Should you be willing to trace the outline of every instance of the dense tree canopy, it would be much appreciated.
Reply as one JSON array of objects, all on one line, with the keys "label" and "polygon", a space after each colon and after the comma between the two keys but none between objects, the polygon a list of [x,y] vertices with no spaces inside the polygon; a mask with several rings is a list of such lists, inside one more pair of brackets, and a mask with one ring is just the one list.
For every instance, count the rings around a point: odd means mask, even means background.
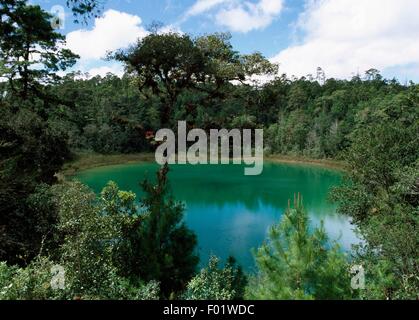
[{"label": "dense tree canopy", "polygon": [[[258,53],[246,55],[234,51],[228,34],[213,34],[196,37],[187,34],[159,33],[157,27],[127,50],[114,51],[109,57],[124,63],[126,71],[122,78],[111,74],[90,78],[76,71],[59,78],[58,73],[74,65],[77,57],[64,47],[65,37],[52,29],[48,13],[24,0],[0,0],[0,262],[0,299],[146,299],[169,298],[204,299],[344,299],[358,297],[366,299],[418,299],[419,285],[418,277],[419,135],[419,85],[412,83],[402,85],[396,80],[383,79],[378,70],[372,69],[349,80],[327,79],[320,67],[317,77],[309,76],[297,79],[277,74],[277,67]],[[158,172],[156,183],[144,182],[145,199],[136,199],[132,192],[119,190],[115,183],[109,183],[99,196],[80,183],[59,181],[60,171],[65,163],[81,152],[108,154],[148,152],[155,149],[154,132],[163,127],[174,127],[178,120],[186,120],[190,126],[206,130],[220,128],[264,128],[265,154],[340,160],[347,164],[346,179],[331,193],[341,213],[351,217],[364,242],[351,252],[354,260],[350,261],[326,236],[322,227],[312,230],[305,211],[299,201],[285,213],[284,218],[272,228],[266,243],[255,252],[258,269],[246,286],[246,275],[231,259],[222,268],[217,257],[211,258],[207,267],[198,272],[196,246],[199,240],[183,221],[184,207],[170,196],[166,166]],[[76,20],[85,22],[101,13],[102,0],[67,0]],[[368,281],[365,290],[357,292],[350,290],[349,263],[357,263],[365,268]],[[50,286],[51,268],[59,264],[67,273],[67,285],[57,291]]]},{"label": "dense tree canopy", "polygon": [[333,195],[340,205],[340,211],[351,216],[360,228],[362,234],[367,241],[364,246],[358,247],[358,260],[366,264],[371,283],[364,293],[366,298],[385,299],[417,298],[419,284],[418,243],[419,245],[418,222],[419,194],[419,94],[418,87],[412,87],[407,92],[390,97],[377,97],[375,103],[358,114],[359,122],[351,137],[351,146],[347,152],[346,158],[350,167],[345,183],[334,191]]}]

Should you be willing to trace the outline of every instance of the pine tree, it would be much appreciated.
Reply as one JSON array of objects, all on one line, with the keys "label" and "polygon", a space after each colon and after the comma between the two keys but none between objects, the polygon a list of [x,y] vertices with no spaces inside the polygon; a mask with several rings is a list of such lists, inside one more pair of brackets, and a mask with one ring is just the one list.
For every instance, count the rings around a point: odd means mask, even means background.
[{"label": "pine tree", "polygon": [[196,267],[199,259],[195,251],[197,240],[196,235],[182,222],[184,209],[182,204],[175,202],[169,192],[167,176],[169,170],[167,164],[157,172],[157,182],[156,186],[146,180],[141,184],[146,194],[142,201],[144,212],[144,219],[132,228],[126,231],[125,242],[122,249],[123,253],[120,257],[120,261],[126,271],[127,275],[131,277],[135,276],[144,281],[156,280],[160,282],[161,293],[163,297],[167,298],[183,290],[196,271]]},{"label": "pine tree", "polygon": [[351,297],[349,265],[344,254],[340,250],[339,245],[330,242],[322,225],[310,232],[310,225],[307,213],[302,205],[299,194],[292,209],[290,204],[281,223],[271,228],[268,241],[259,248],[255,253],[258,270],[257,276],[253,278],[246,292],[247,298],[272,300],[283,299],[343,299]]}]

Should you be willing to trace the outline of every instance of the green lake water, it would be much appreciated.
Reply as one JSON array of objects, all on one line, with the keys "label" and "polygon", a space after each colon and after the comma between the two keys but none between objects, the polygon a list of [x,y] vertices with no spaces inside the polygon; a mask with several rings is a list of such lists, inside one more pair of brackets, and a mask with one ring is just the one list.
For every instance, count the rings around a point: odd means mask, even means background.
[{"label": "green lake water", "polygon": [[[262,176],[244,176],[244,168],[239,165],[170,165],[169,184],[176,199],[185,203],[185,222],[198,235],[198,248],[202,265],[208,261],[209,255],[214,254],[224,259],[232,254],[246,270],[251,271],[254,267],[254,261],[250,249],[259,247],[266,237],[269,227],[273,224],[279,222],[288,202],[298,192],[302,193],[304,205],[308,210],[313,227],[323,221],[327,232],[331,238],[337,240],[344,249],[350,249],[351,244],[359,242],[347,217],[336,214],[334,205],[328,202],[327,195],[331,187],[339,184],[341,177],[339,172],[314,166],[307,166],[271,163],[265,163]],[[151,163],[143,163],[102,167],[81,172],[75,177],[99,193],[109,180],[115,181],[121,189],[135,191],[140,199],[143,194],[138,183],[146,177],[154,179],[158,165]]]}]

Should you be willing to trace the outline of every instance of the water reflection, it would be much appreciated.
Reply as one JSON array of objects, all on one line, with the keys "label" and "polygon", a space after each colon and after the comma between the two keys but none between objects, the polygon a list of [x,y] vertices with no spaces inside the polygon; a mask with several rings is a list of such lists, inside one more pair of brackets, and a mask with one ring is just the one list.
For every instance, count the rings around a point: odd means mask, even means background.
[{"label": "water reflection", "polygon": [[[289,199],[299,192],[303,195],[305,208],[308,208],[313,225],[318,225],[323,219],[326,230],[332,239],[338,239],[345,250],[358,241],[347,218],[336,214],[334,206],[326,200],[330,187],[339,184],[341,177],[336,171],[310,166],[290,165],[269,163],[265,165],[263,174],[259,176],[243,176],[243,166],[233,165],[209,165],[191,166],[177,165],[171,166],[170,181],[175,198],[186,203],[186,212],[185,221],[198,235],[200,256],[204,264],[210,254],[215,254],[223,258],[233,255],[250,271],[254,265],[250,249],[259,246],[265,238],[269,226],[280,221]],[[142,164],[105,167],[87,171],[77,177],[98,193],[109,180],[115,180],[121,189],[132,190],[142,197],[139,182],[146,176],[154,180],[158,166],[154,164]]]}]

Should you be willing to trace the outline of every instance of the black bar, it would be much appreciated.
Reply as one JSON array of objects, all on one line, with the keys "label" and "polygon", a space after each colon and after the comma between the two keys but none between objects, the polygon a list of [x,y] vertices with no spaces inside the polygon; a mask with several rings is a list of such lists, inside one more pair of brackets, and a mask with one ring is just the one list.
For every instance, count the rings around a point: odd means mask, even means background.
[{"label": "black bar", "polygon": [[95,314],[95,319],[99,316],[111,317],[118,320],[127,319],[209,319],[282,319],[287,320],[298,319],[304,316],[319,316],[333,319],[350,318],[357,320],[366,316],[366,311],[373,312],[375,319],[380,315],[389,316],[394,313],[398,319],[404,314],[417,314],[418,301],[107,301],[106,301],[13,301],[9,302],[0,302],[1,313],[8,311],[16,317],[26,312],[31,318],[36,317],[59,319],[63,317],[79,318],[85,316],[87,312]]}]

